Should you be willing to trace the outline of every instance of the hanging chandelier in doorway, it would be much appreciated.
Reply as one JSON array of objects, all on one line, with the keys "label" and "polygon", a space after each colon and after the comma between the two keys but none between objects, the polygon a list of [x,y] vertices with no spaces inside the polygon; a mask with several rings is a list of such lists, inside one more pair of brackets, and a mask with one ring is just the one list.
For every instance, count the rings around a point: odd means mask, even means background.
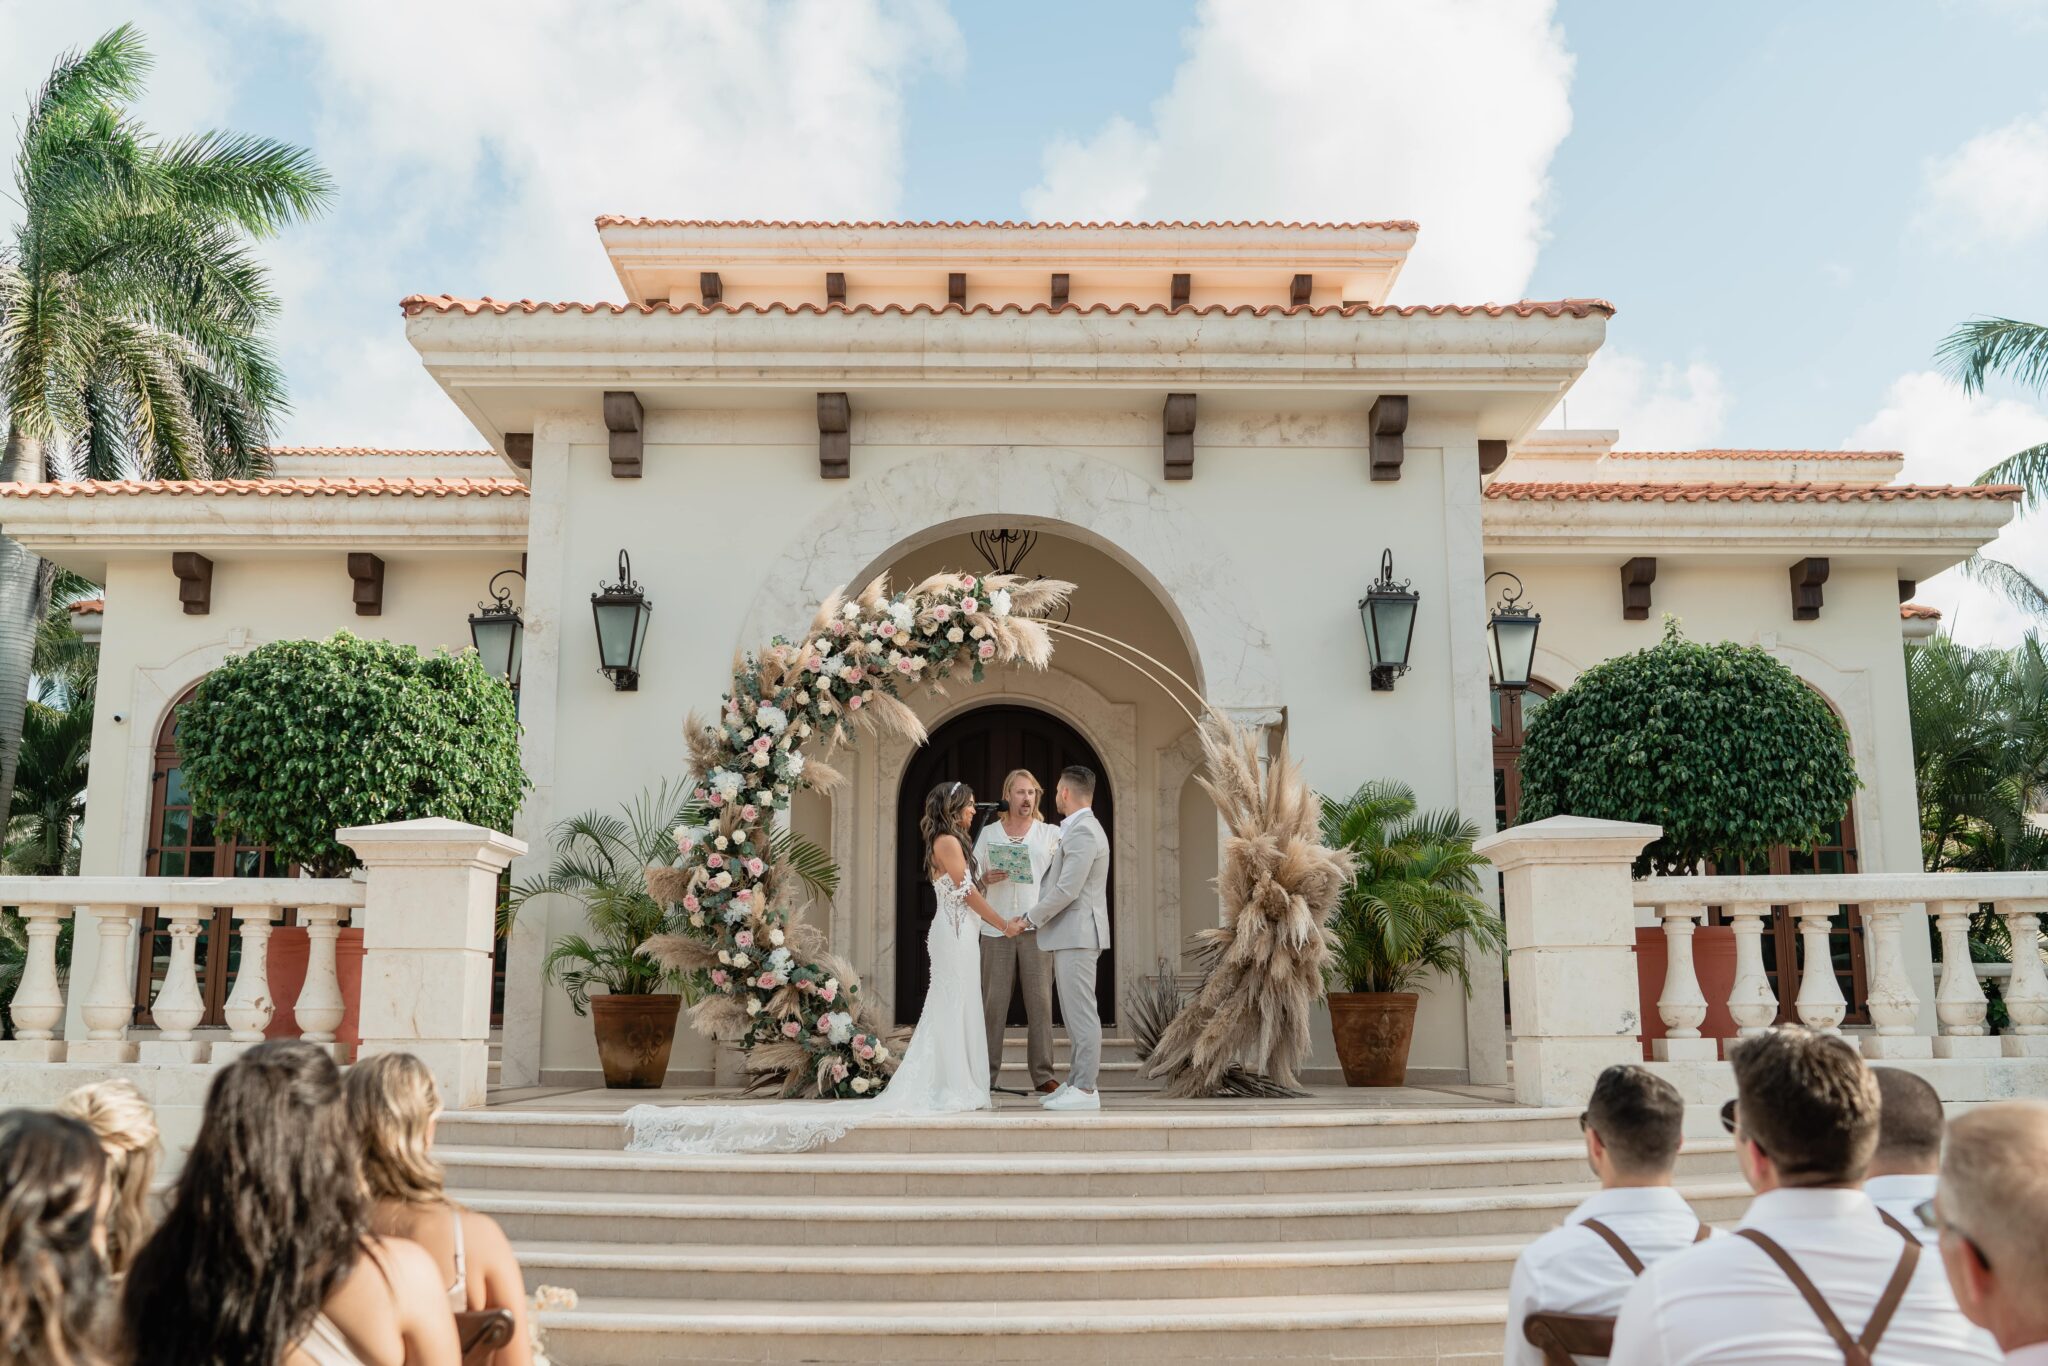
[{"label": "hanging chandelier in doorway", "polygon": [[[970,532],[971,543],[987,564],[992,575],[1021,575],[1023,562],[1039,541],[1039,533],[1026,529],[1000,527]],[[1062,601],[1053,618],[1063,623],[1070,618],[1071,602]],[[1037,581],[1046,578],[1042,573],[1031,576]]]}]

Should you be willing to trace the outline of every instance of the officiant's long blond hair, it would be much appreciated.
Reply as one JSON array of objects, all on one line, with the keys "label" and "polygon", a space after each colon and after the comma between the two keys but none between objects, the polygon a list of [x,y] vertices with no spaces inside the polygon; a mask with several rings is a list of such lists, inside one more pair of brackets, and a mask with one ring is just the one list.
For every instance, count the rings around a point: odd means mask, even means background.
[{"label": "officiant's long blond hair", "polygon": [[1044,819],[1042,811],[1045,790],[1030,770],[1022,768],[1009,771],[1001,783],[1000,793],[1006,812],[1010,803],[1011,786],[1020,778],[1029,782],[1038,794],[1038,800],[1034,802],[1031,814],[1033,821],[1042,823]]}]

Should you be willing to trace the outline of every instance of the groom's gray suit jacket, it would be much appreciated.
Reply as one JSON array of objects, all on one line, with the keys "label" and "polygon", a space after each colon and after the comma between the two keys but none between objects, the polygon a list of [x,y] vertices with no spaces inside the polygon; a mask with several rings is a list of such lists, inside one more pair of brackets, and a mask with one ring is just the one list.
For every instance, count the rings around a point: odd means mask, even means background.
[{"label": "groom's gray suit jacket", "polygon": [[1091,809],[1086,809],[1066,822],[1039,901],[1029,912],[1029,920],[1038,927],[1037,946],[1046,953],[1066,949],[1107,949],[1112,942],[1107,893],[1111,854],[1107,835]]}]

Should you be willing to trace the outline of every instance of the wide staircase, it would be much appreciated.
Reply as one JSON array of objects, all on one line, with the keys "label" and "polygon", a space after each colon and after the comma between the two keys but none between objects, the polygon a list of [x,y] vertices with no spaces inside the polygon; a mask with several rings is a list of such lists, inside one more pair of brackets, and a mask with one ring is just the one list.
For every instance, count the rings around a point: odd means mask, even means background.
[{"label": "wide staircase", "polygon": [[[552,1358],[565,1366],[687,1362],[1194,1362],[1253,1359],[1479,1363],[1499,1360],[1505,1292],[1515,1253],[1590,1190],[1574,1111],[1519,1109],[1446,1094],[1402,1093],[1422,1103],[1370,1106],[1355,1093],[1313,1101],[1168,1105],[1150,1096],[1111,1094],[1101,1115],[1048,1115],[1018,1099],[996,1114],[873,1123],[812,1154],[703,1158],[625,1154],[617,1113],[535,1105],[446,1114],[438,1152],[461,1199],[498,1219],[519,1250],[529,1284],[574,1288],[578,1308],[543,1315]],[[1733,1219],[1747,1202],[1725,1142],[1697,1142],[1680,1161],[1681,1188],[1708,1220]]]}]

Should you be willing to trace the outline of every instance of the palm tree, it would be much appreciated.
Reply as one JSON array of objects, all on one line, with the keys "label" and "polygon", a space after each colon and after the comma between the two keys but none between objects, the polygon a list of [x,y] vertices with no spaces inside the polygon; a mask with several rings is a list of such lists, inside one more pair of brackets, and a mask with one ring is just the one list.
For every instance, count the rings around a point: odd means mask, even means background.
[{"label": "palm tree", "polygon": [[[1936,355],[1942,371],[1960,383],[1967,394],[1979,393],[1992,374],[2002,374],[2025,386],[2039,390],[2048,378],[2048,327],[2006,318],[1979,318],[1959,325],[1941,342]],[[2048,590],[2020,569],[2007,562],[1975,554],[1963,566],[1966,576],[2000,593],[2029,613],[2048,616]],[[2048,496],[2048,442],[2013,453],[1978,475],[1976,484],[2016,484],[2024,490],[2022,506],[2027,512],[2037,509]]]},{"label": "palm tree", "polygon": [[56,694],[55,705],[68,705],[67,699],[91,697],[96,687],[99,652],[97,644],[84,639],[73,624],[72,609],[80,601],[99,596],[102,589],[69,570],[56,570],[49,605],[35,638],[32,656],[33,679],[46,681]]},{"label": "palm tree", "polygon": [[[273,140],[215,132],[161,142],[127,114],[151,65],[140,35],[126,24],[57,61],[23,120],[14,171],[21,221],[0,255],[0,405],[7,427],[0,481],[40,481],[55,477],[201,477],[260,470],[272,422],[284,409],[283,384],[264,334],[278,307],[249,242],[320,211],[331,197],[331,181],[305,151]],[[56,569],[0,535],[0,811],[10,807],[36,630],[48,610]]]},{"label": "palm tree", "polygon": [[1325,847],[1348,849],[1357,863],[1331,923],[1337,949],[1331,971],[1333,988],[1355,993],[1409,992],[1429,972],[1455,976],[1470,994],[1468,955],[1474,948],[1498,951],[1505,946],[1505,927],[1480,895],[1488,863],[1471,849],[1480,829],[1455,810],[1418,812],[1414,791],[1397,781],[1368,781],[1346,799],[1323,798],[1320,834]]},{"label": "palm tree", "polygon": [[44,698],[27,703],[21,757],[6,830],[4,865],[16,874],[50,876],[77,872],[79,830],[84,814],[94,705],[90,695],[70,697],[67,707],[51,705],[56,689],[46,685]]},{"label": "palm tree", "polygon": [[2048,868],[2048,833],[2031,818],[2048,807],[2048,650],[2038,634],[2009,649],[1969,648],[1941,636],[1908,650],[1907,673],[1925,864],[1929,870],[2026,871]]}]

